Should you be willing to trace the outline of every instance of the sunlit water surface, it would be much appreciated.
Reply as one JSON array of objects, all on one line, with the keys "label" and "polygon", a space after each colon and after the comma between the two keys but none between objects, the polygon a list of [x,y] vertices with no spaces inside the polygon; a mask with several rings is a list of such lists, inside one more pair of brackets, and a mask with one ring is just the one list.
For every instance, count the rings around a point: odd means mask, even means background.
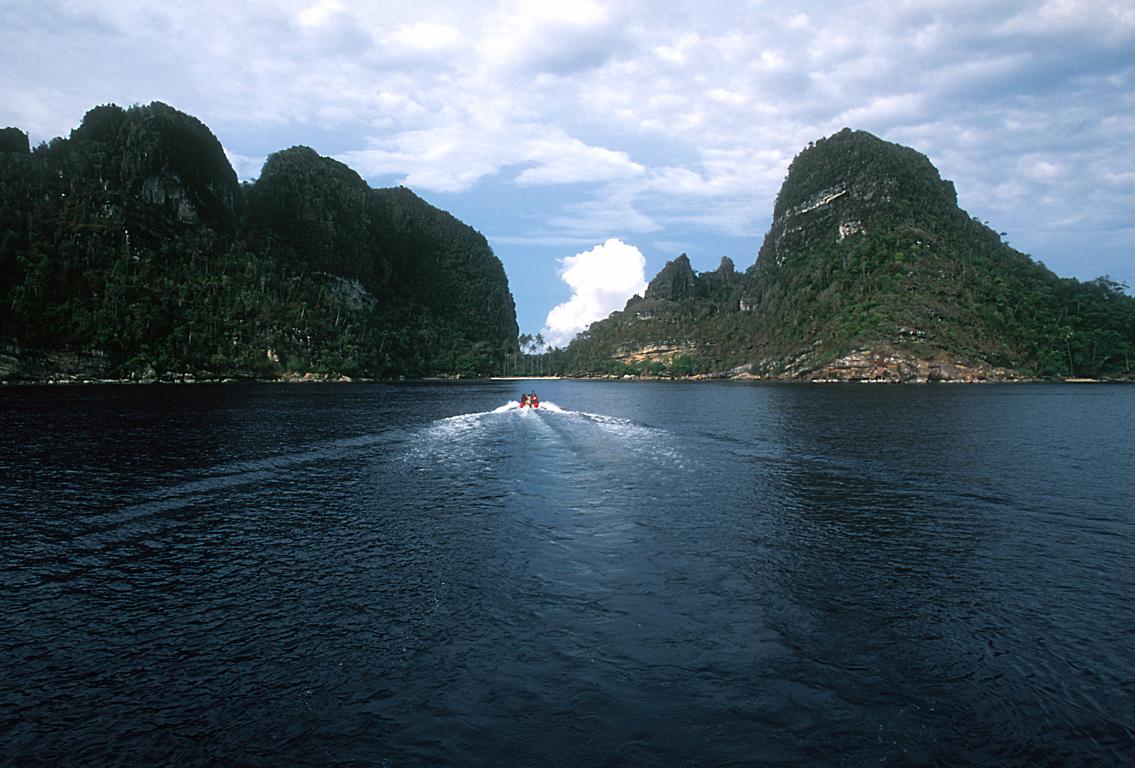
[{"label": "sunlit water surface", "polygon": [[[455,765],[1118,765],[1135,759],[1135,388],[1099,386],[786,386],[558,382],[474,384],[12,388],[0,390],[0,524],[3,630],[0,636],[0,764]],[[546,406],[535,412],[509,406],[535,384]]]}]

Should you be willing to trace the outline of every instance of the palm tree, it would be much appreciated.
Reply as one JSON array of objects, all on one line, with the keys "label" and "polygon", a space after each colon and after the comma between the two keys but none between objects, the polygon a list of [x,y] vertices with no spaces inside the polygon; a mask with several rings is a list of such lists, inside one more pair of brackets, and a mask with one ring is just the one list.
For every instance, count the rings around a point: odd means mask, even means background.
[{"label": "palm tree", "polygon": [[[545,347],[545,340],[541,333],[538,332],[535,336],[533,341],[534,345],[534,349],[537,353],[541,353]],[[543,375],[543,355],[538,359],[539,373]]]},{"label": "palm tree", "polygon": [[520,335],[518,338],[519,347],[521,354],[526,355],[530,353],[530,347],[533,341],[533,335],[524,333]]}]

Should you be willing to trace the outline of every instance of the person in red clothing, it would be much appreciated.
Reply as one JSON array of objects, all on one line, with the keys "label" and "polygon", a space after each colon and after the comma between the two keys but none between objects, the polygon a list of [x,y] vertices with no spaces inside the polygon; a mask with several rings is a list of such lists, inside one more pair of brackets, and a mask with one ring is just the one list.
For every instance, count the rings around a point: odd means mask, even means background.
[{"label": "person in red clothing", "polygon": [[519,408],[523,409],[528,403],[528,395],[523,393],[520,397]]},{"label": "person in red clothing", "polygon": [[535,392],[532,392],[529,397],[529,403],[530,407],[535,408],[539,408],[539,400]]}]

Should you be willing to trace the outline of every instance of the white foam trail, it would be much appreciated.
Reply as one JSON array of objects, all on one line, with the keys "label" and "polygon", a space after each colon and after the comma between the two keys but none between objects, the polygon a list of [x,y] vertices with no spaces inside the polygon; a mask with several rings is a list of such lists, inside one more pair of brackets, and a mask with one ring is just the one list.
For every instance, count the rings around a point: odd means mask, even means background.
[{"label": "white foam trail", "polygon": [[[615,439],[622,449],[680,469],[685,467],[682,451],[665,430],[646,426],[625,418],[565,409],[555,402],[543,400],[537,408],[521,407],[517,400],[511,400],[489,411],[461,414],[436,420],[417,433],[422,441],[410,439],[412,446],[406,458],[420,460],[443,455],[449,460],[475,461],[485,452],[485,445],[480,438],[496,434],[491,424],[502,424],[498,419],[517,416],[551,439],[577,441],[584,435],[573,431],[579,427],[596,429]],[[568,426],[573,421],[578,427]],[[542,416],[541,412],[554,415]]]},{"label": "white foam trail", "polygon": [[562,409],[552,404],[557,412],[567,417],[597,426],[604,432],[618,439],[628,450],[650,456],[651,460],[671,463],[678,468],[685,468],[681,449],[674,443],[670,434],[665,430],[640,424],[630,419],[600,414]]},{"label": "white foam trail", "polygon": [[451,439],[477,429],[482,419],[493,412],[478,412],[474,413],[462,414],[437,420],[433,422],[420,433],[427,438],[438,438]]}]

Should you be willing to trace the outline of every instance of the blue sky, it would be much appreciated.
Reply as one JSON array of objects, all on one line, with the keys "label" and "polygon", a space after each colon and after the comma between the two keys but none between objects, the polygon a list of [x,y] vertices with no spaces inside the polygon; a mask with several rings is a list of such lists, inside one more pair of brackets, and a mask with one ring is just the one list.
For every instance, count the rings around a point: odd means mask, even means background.
[{"label": "blue sky", "polygon": [[202,119],[217,135],[242,179],[255,179],[267,154],[301,143],[348,163],[375,187],[402,184],[484,233],[507,270],[522,329],[564,344],[578,328],[620,306],[668,260],[686,251],[696,270],[712,270],[726,254],[743,270],[753,263],[789,162],[809,142],[849,126],[921,150],[957,187],[960,205],[1062,276],[1090,279],[1105,273],[1135,288],[1135,5],[1128,0],[964,0],[809,2],[478,2],[214,1],[157,4],[132,0],[9,0],[0,6],[0,126],[20,126],[35,143],[69,133],[91,106],[162,101]]}]

